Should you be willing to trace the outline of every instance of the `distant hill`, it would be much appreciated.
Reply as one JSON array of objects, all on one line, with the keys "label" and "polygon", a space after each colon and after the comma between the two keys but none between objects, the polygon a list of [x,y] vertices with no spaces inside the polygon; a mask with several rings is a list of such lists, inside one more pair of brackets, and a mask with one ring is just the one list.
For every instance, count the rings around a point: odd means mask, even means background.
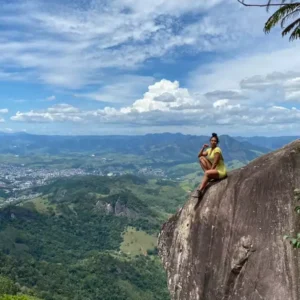
[{"label": "distant hill", "polygon": [[291,142],[295,140],[300,138],[300,134],[299,136],[289,136],[269,137],[258,136],[248,137],[236,137],[234,138],[240,141],[245,141],[253,145],[260,147],[265,147],[274,150],[278,149]]},{"label": "distant hill", "polygon": [[[202,136],[165,133],[159,134],[148,134],[141,136],[59,136],[36,135],[23,133],[16,133],[12,134],[0,133],[0,154],[7,154],[27,155],[38,154],[48,154],[53,155],[79,153],[89,153],[97,155],[102,155],[108,153],[117,153],[124,154],[139,155],[153,160],[169,162],[195,162],[197,159],[197,154],[203,144],[209,142],[209,136]],[[269,152],[271,148],[265,147],[262,143],[256,144],[250,140],[243,138],[235,139],[227,135],[219,136],[226,161],[237,160],[246,163],[261,154]]]}]

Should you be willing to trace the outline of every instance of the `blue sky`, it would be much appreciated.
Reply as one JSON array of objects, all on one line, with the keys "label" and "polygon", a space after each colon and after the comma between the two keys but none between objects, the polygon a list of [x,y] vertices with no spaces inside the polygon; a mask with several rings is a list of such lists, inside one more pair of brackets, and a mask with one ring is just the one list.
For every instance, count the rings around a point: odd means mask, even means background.
[{"label": "blue sky", "polygon": [[209,134],[213,131],[220,134],[243,135],[283,135],[298,134],[300,126],[300,68],[300,41],[291,42],[281,37],[279,27],[266,36],[263,32],[264,23],[271,13],[262,8],[244,7],[235,0],[184,0],[113,0],[29,1],[4,1],[0,13],[0,82],[1,88],[0,101],[0,131],[12,132],[19,131],[41,134],[142,134],[152,132],[178,132],[194,134]]}]

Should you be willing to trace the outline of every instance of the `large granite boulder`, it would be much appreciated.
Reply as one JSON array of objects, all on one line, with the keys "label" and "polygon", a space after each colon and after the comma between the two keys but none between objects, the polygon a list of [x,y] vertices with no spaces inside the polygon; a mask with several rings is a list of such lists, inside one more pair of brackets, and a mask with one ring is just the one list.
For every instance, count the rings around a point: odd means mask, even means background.
[{"label": "large granite boulder", "polygon": [[198,200],[196,191],[192,194],[182,209],[173,216],[164,224],[158,240],[159,253],[168,276],[168,287],[173,300],[295,300],[300,299],[300,249],[293,249],[287,240],[282,239],[285,234],[295,234],[300,231],[300,216],[295,213],[294,209],[297,204],[294,191],[300,188],[300,139],[278,150],[270,153],[253,160],[249,165],[229,173],[228,178],[210,185],[202,198]]}]

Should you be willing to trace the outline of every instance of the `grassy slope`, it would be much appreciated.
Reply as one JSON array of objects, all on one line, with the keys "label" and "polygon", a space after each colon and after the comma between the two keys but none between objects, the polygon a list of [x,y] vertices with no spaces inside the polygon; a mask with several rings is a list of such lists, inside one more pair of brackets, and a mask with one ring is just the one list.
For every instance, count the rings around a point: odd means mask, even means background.
[{"label": "grassy slope", "polygon": [[157,236],[155,235],[150,235],[143,231],[138,231],[133,227],[128,227],[126,231],[123,234],[123,241],[120,247],[120,250],[125,253],[131,255],[137,255],[141,254],[143,255],[147,255],[147,250],[154,250],[157,245]]},{"label": "grassy slope", "polygon": [[[0,212],[0,247],[2,255],[0,266],[0,272],[34,291],[35,295],[46,300],[93,299],[99,297],[100,290],[102,299],[130,299],[149,300],[168,299],[165,274],[156,255],[148,255],[155,249],[157,233],[163,221],[175,211],[177,206],[182,205],[186,198],[186,192],[174,181],[152,180],[147,181],[133,176],[124,176],[117,179],[91,176],[71,179],[61,179],[50,185],[35,190],[44,193],[44,196],[26,202],[16,207],[11,207]],[[113,207],[117,201],[126,207],[130,213],[134,212],[133,217],[107,215],[99,203],[110,203]]]}]

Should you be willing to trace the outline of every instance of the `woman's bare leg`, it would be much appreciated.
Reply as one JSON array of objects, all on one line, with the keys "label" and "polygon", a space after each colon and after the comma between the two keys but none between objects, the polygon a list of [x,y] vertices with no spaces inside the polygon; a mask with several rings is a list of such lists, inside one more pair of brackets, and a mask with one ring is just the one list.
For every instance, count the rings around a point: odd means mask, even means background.
[{"label": "woman's bare leg", "polygon": [[219,179],[219,174],[217,170],[213,169],[214,170],[209,170],[205,171],[205,172],[200,188],[199,187],[198,191],[202,192],[205,188],[210,178],[211,179]]},{"label": "woman's bare leg", "polygon": [[199,161],[200,165],[204,172],[211,169],[212,166],[209,160],[202,156],[199,159]]}]

